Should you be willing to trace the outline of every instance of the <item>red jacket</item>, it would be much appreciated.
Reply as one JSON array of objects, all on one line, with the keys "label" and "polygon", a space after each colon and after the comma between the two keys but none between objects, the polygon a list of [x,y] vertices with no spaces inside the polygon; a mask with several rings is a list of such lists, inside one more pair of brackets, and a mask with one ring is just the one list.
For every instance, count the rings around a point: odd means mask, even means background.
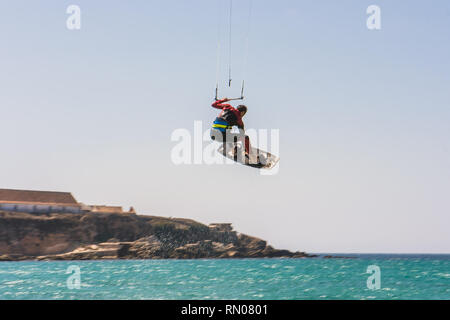
[{"label": "red jacket", "polygon": [[218,100],[213,103],[212,106],[213,107],[217,109],[221,109],[223,111],[219,114],[218,118],[223,120],[227,122],[231,126],[238,126],[238,128],[244,128],[244,123],[243,123],[241,114],[237,109],[233,107],[229,104],[225,104],[223,103],[228,101],[225,99],[221,99],[223,100]]}]

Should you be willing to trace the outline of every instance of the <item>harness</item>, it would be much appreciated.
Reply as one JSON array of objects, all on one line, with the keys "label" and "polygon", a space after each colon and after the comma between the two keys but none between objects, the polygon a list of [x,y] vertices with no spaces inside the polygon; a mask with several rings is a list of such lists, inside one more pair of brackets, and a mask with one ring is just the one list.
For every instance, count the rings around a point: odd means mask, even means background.
[{"label": "harness", "polygon": [[212,128],[213,128],[222,132],[225,133],[227,129],[232,129],[232,126],[229,125],[228,122],[222,119],[218,118],[217,117],[213,123]]}]

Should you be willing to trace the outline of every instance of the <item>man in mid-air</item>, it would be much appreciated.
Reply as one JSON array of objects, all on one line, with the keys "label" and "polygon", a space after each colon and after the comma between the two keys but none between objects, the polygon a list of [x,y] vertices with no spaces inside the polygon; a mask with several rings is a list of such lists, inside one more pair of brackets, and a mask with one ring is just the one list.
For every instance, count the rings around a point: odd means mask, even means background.
[{"label": "man in mid-air", "polygon": [[[212,107],[222,110],[214,122],[211,129],[211,139],[224,144],[223,151],[225,156],[227,152],[226,147],[226,143],[236,143],[237,141],[244,140],[246,162],[249,159],[250,143],[249,137],[245,135],[244,122],[243,124],[242,117],[247,113],[247,107],[244,105],[240,105],[235,108],[225,102],[231,101],[227,98],[216,100],[212,105]],[[239,130],[239,133],[231,133],[232,126],[237,126]]]}]

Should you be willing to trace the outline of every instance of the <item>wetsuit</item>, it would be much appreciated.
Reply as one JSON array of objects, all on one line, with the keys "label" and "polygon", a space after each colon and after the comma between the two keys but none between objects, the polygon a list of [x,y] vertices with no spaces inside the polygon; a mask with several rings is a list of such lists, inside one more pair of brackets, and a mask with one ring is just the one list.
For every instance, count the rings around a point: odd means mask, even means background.
[{"label": "wetsuit", "polygon": [[[236,142],[239,140],[245,140],[245,149],[248,154],[248,152],[250,147],[249,138],[243,134],[244,130],[244,125],[240,111],[233,107],[229,104],[224,104],[229,100],[225,99],[221,99],[223,100],[218,100],[213,103],[212,107],[223,110],[215,120],[212,126],[211,131],[211,138],[216,141],[224,143],[224,151],[226,142]],[[237,126],[240,130],[240,134],[231,133],[232,126]]]}]

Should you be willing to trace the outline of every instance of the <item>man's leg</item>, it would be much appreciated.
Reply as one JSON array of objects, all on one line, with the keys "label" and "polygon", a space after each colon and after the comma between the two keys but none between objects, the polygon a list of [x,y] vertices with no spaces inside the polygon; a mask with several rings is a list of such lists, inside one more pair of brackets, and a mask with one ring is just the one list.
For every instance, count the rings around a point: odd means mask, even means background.
[{"label": "man's leg", "polygon": [[226,148],[226,144],[225,133],[219,130],[215,129],[211,129],[210,133],[211,137],[211,139],[217,142],[221,142],[223,143],[222,150],[223,155],[226,156],[227,152]]},{"label": "man's leg", "polygon": [[[234,160],[237,161],[244,163],[243,162],[247,163],[248,161],[248,157],[250,149],[250,142],[249,137],[243,134],[239,133],[231,133],[231,131],[227,129],[226,138],[227,142],[231,142],[233,148],[235,148],[234,155]],[[240,141],[242,144],[243,148],[240,149],[240,152],[237,152],[237,143]],[[230,143],[227,144],[230,145]]]},{"label": "man's leg", "polygon": [[250,140],[248,136],[246,134],[245,136],[245,150],[246,154],[249,154],[250,150]]}]

